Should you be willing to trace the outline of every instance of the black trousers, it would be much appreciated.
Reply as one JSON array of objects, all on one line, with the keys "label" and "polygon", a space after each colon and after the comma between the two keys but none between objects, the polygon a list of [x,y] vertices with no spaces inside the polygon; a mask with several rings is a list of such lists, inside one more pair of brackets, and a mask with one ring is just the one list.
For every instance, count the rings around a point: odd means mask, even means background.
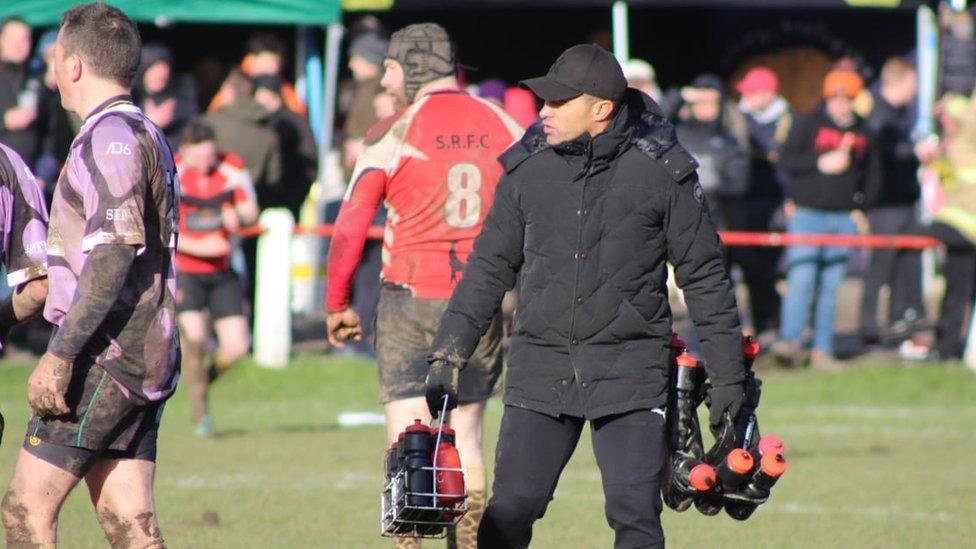
[{"label": "black trousers", "polygon": [[965,322],[967,312],[973,304],[976,296],[976,246],[957,230],[943,223],[936,222],[921,231],[938,239],[946,246],[946,254],[943,272],[945,279],[945,292],[936,328],[936,348],[942,359],[958,358],[962,356],[964,345],[964,334],[969,325]]},{"label": "black trousers", "polygon": [[[888,283],[890,290],[889,314],[887,324],[901,320],[913,321],[924,317],[921,283],[921,255],[913,250],[901,250],[893,248],[877,248],[871,250],[868,268],[864,276],[860,328],[862,337],[877,338],[883,334],[877,320],[879,292],[882,286]],[[868,217],[872,234],[906,234],[916,223],[915,206],[892,206],[868,210]]]},{"label": "black trousers", "polygon": [[[776,329],[779,323],[781,298],[776,289],[777,270],[782,248],[755,246],[731,246],[725,248],[727,268],[736,263],[741,268],[744,280],[747,286],[753,327],[757,333]],[[769,231],[780,203],[768,200],[730,200],[723,206],[724,216],[730,230],[741,231]]]},{"label": "black trousers", "polygon": [[[563,416],[556,418],[517,407],[505,406],[496,452],[492,495],[479,529],[478,544],[482,549],[526,548],[531,540],[533,523],[543,515],[551,499],[562,471],[575,450],[585,422],[582,418]],[[662,506],[660,494],[660,476],[666,451],[665,422],[660,414],[647,410],[640,410],[591,421],[593,449],[601,474],[605,498],[605,513],[608,524],[615,530],[615,548],[664,548],[664,536],[660,521]]]}]

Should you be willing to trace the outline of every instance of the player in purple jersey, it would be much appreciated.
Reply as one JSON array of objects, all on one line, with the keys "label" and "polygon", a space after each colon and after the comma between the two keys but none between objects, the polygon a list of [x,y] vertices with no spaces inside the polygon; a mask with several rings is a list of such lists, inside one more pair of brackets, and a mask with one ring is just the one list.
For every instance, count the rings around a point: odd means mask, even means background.
[{"label": "player in purple jersey", "polygon": [[[0,259],[6,267],[8,285],[14,289],[11,295],[0,302],[0,350],[5,344],[5,337],[10,327],[42,312],[47,291],[46,264],[47,212],[43,195],[30,170],[16,152],[0,143]],[[0,413],[0,440],[2,440],[4,421]]]},{"label": "player in purple jersey", "polygon": [[55,190],[47,245],[49,289],[44,316],[58,327],[28,383],[29,402],[34,411],[2,509],[8,547],[47,546],[56,543],[59,509],[69,493],[84,477],[100,523],[112,547],[164,548],[153,500],[157,432],[164,402],[174,391],[178,377],[180,352],[175,321],[175,272],[173,263],[177,232],[177,180],[173,158],[162,132],[132,103],[128,92],[139,61],[140,39],[136,25],[120,10],[100,2],[77,6],[64,13],[54,51],[54,70],[64,107],[85,120],[72,145]]}]

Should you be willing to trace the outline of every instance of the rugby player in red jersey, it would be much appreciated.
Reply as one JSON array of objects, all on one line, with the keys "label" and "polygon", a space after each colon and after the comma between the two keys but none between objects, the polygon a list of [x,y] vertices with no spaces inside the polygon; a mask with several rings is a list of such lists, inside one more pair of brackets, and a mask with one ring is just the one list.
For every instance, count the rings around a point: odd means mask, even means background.
[{"label": "rugby player in red jersey", "polygon": [[[383,88],[400,104],[398,113],[374,126],[367,135],[365,148],[357,161],[338,219],[329,254],[327,303],[329,342],[340,347],[348,340],[363,337],[359,316],[349,307],[350,283],[360,260],[368,226],[384,200],[388,211],[383,250],[382,289],[377,313],[376,344],[380,383],[380,399],[385,408],[389,441],[416,418],[431,419],[425,395],[428,366],[425,356],[451,293],[462,277],[465,263],[493,200],[495,187],[503,169],[495,159],[522,135],[522,128],[497,106],[462,92],[456,79],[455,52],[447,32],[435,23],[410,25],[393,34],[384,64]],[[497,316],[459,378],[459,406],[451,417],[466,476],[469,512],[458,526],[455,540],[458,546],[475,547],[478,524],[485,504],[485,477],[481,443],[485,402],[494,390],[501,368],[501,324]],[[399,538],[401,547],[412,542]]]},{"label": "rugby player in red jersey", "polygon": [[[229,264],[232,251],[231,233],[239,227],[252,224],[257,220],[258,208],[250,176],[240,156],[216,150],[214,129],[204,119],[189,122],[183,130],[176,162],[181,184],[179,239],[176,256],[177,282],[177,317],[182,339],[184,380],[191,405],[191,415],[199,437],[213,436],[213,426],[208,407],[207,394],[212,379],[230,368],[248,352],[250,336],[248,324],[243,308],[244,296],[240,280]],[[205,361],[211,321],[218,344],[211,361]]]}]

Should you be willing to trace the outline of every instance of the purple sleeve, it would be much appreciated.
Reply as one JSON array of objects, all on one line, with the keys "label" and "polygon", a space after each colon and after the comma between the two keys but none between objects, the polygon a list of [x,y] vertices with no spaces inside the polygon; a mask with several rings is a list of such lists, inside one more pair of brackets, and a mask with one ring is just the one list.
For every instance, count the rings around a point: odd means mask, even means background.
[{"label": "purple sleeve", "polygon": [[32,173],[16,153],[4,146],[0,151],[0,181],[0,205],[2,205],[3,259],[7,272],[8,285],[13,287],[33,279],[46,275],[47,269],[46,245],[47,237],[48,213],[43,195]]},{"label": "purple sleeve", "polygon": [[86,165],[89,171],[83,193],[84,207],[86,219],[85,234],[82,243],[82,251],[87,253],[100,244],[120,244],[136,246],[138,255],[144,251],[146,242],[145,213],[148,182],[142,146],[133,130],[122,117],[109,116],[99,122],[92,132]]}]

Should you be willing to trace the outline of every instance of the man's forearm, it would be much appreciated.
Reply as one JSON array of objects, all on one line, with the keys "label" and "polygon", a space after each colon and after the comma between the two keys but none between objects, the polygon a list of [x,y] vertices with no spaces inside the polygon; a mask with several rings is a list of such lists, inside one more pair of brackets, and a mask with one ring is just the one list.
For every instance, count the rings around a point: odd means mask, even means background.
[{"label": "man's forearm", "polygon": [[129,273],[136,254],[135,247],[127,245],[99,245],[90,252],[80,278],[78,287],[73,302],[49,346],[48,351],[64,359],[73,360],[79,353],[104,320],[117,299]]},{"label": "man's forearm", "polygon": [[48,290],[48,282],[47,277],[41,277],[27,282],[15,288],[11,295],[0,303],[0,330],[6,330],[19,323],[27,320],[37,315],[43,310]]}]

